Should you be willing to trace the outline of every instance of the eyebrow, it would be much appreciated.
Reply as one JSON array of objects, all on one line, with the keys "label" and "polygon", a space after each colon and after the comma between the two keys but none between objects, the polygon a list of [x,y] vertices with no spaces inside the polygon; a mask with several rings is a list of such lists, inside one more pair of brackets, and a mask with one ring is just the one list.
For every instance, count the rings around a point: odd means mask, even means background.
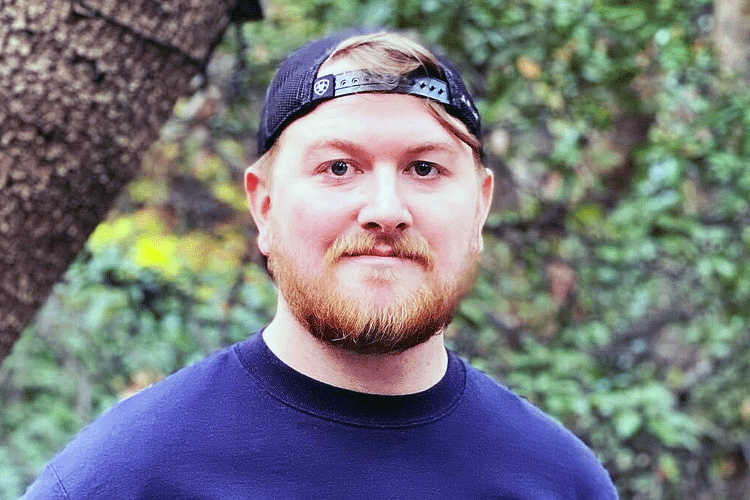
[{"label": "eyebrow", "polygon": [[454,145],[441,142],[429,142],[418,146],[414,148],[409,149],[410,153],[415,154],[419,154],[436,151],[441,152],[458,153],[459,151]]},{"label": "eyebrow", "polygon": [[331,139],[318,142],[316,142],[306,149],[306,153],[314,152],[319,150],[334,149],[350,153],[355,152],[359,152],[363,149],[354,143],[354,142],[337,139]]},{"label": "eyebrow", "polygon": [[[306,152],[309,153],[320,150],[330,149],[334,149],[349,153],[361,153],[366,149],[354,142],[338,139],[330,139],[315,143],[308,148]],[[424,153],[436,151],[440,152],[459,153],[458,149],[453,145],[435,141],[423,143],[406,149],[410,155],[419,155]]]}]

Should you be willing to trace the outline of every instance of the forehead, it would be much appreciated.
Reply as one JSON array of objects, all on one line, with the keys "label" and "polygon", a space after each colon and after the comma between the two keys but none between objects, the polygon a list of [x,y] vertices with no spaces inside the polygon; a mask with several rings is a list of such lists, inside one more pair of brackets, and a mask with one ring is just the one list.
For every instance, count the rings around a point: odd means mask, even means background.
[{"label": "forehead", "polygon": [[311,112],[291,123],[279,138],[280,153],[291,150],[302,153],[320,145],[337,141],[357,144],[374,153],[398,152],[428,148],[433,150],[440,149],[446,153],[473,160],[473,153],[470,147],[448,130],[427,108],[424,98],[401,94],[377,93],[363,93],[339,97],[322,103]]}]

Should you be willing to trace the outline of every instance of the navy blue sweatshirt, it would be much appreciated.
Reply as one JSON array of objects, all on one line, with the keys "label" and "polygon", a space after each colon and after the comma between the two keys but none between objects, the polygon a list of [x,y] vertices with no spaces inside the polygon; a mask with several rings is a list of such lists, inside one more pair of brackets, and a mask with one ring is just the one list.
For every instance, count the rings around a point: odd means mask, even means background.
[{"label": "navy blue sweatshirt", "polygon": [[170,377],[118,404],[81,432],[46,468],[22,499],[37,499],[154,499],[278,499],[402,499],[611,500],[617,498],[611,479],[590,450],[581,441],[536,408],[450,353],[448,371],[438,384],[424,392],[402,396],[368,395],[330,386],[296,372],[273,355],[258,334]]}]

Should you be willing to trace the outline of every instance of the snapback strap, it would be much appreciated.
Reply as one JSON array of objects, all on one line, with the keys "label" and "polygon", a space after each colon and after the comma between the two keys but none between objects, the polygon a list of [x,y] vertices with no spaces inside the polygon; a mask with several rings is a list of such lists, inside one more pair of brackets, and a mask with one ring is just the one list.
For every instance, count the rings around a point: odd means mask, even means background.
[{"label": "snapback strap", "polygon": [[375,74],[360,70],[356,70],[334,75],[326,75],[315,79],[313,83],[313,89],[311,101],[333,98],[356,93],[373,92],[383,92],[415,95],[425,97],[444,104],[450,104],[447,83],[439,79],[422,75],[410,75],[404,76]]}]

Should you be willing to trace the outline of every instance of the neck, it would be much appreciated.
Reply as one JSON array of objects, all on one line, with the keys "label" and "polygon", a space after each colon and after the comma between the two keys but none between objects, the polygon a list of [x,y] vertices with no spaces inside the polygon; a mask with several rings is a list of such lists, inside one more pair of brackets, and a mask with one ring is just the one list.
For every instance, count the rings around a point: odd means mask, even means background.
[{"label": "neck", "polygon": [[263,337],[270,350],[283,362],[298,372],[324,383],[338,387],[364,393],[388,395],[402,395],[424,391],[438,383],[447,370],[447,358],[442,331],[435,335],[427,341],[402,353],[371,355],[358,354],[329,345],[312,336],[289,311],[280,295],[276,316],[263,332]]}]

